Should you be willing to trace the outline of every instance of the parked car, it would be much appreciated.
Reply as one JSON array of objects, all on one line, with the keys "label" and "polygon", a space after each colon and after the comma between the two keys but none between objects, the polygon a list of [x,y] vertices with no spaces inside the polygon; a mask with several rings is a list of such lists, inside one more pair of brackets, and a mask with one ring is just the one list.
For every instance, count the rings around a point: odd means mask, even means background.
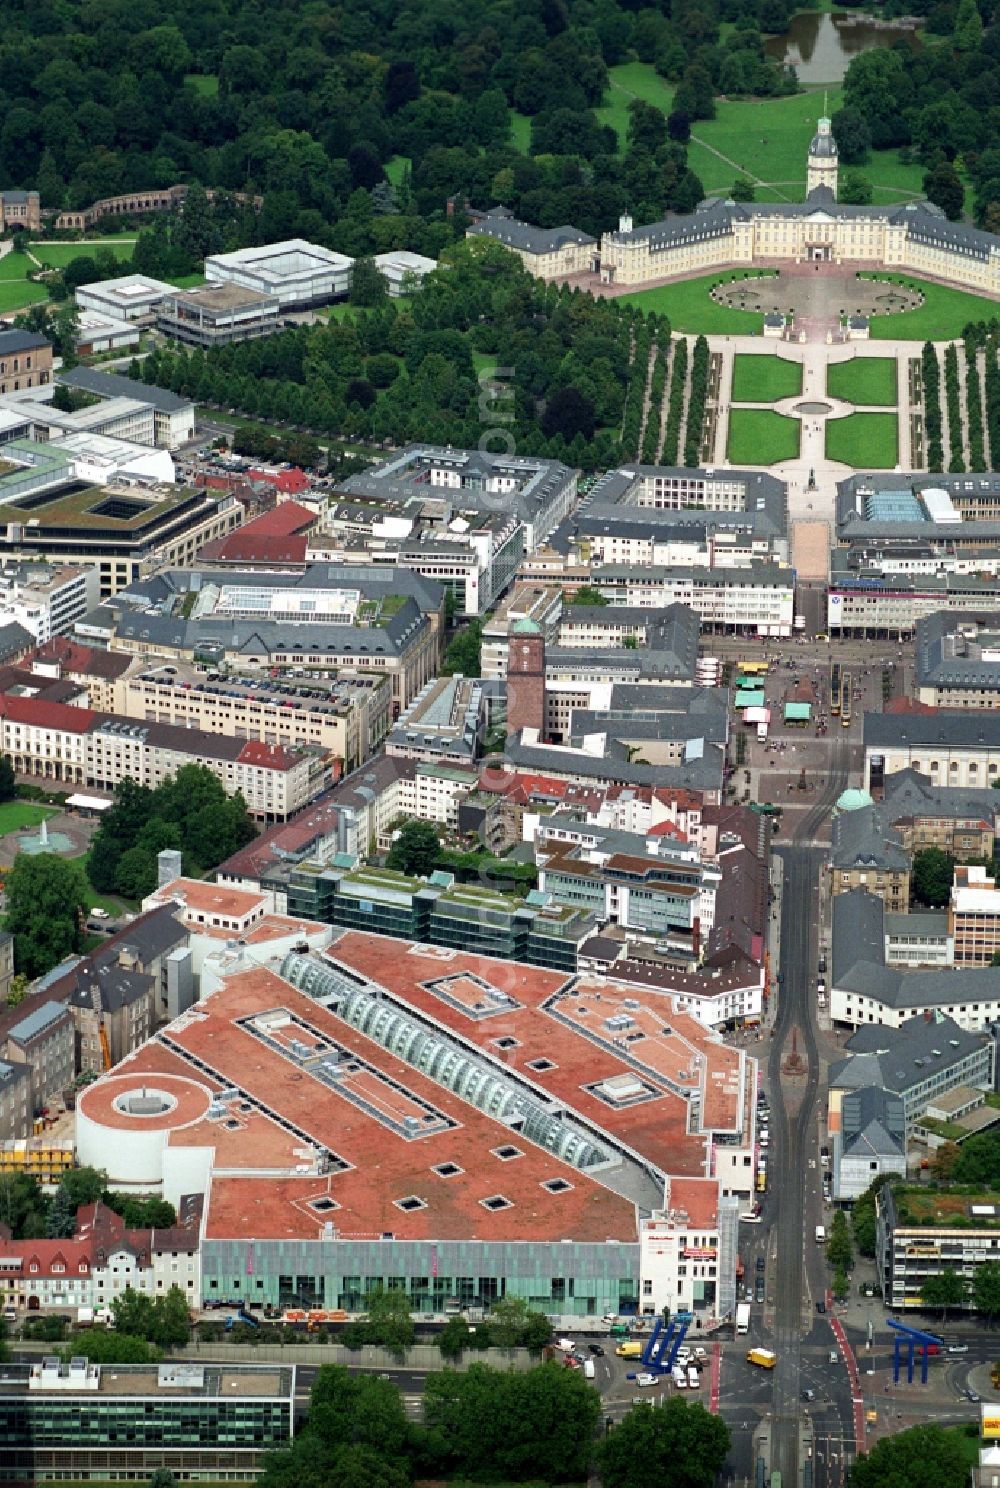
[{"label": "parked car", "polygon": [[591,1354],[596,1357],[603,1357],[605,1352],[604,1348],[600,1344],[592,1343],[588,1346]]},{"label": "parked car", "polygon": [[658,1383],[658,1377],[651,1373],[639,1373],[636,1377],[636,1383],[639,1388],[647,1388],[656,1386]]},{"label": "parked car", "polygon": [[955,1344],[947,1347],[947,1354],[957,1355],[969,1353],[969,1346],[966,1344]]}]

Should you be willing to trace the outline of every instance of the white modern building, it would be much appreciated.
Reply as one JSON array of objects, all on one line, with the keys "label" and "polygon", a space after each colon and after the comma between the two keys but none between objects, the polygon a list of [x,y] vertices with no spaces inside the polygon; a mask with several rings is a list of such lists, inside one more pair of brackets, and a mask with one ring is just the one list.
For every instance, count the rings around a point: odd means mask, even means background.
[{"label": "white modern building", "polygon": [[424,278],[437,267],[436,261],[426,256],[404,250],[397,250],[376,255],[374,261],[386,282],[390,297],[397,297],[411,292],[421,286]]},{"label": "white modern building", "polygon": [[100,601],[99,573],[92,567],[54,567],[44,563],[15,563],[0,568],[0,626],[15,622],[31,633],[40,646],[55,636],[72,630],[74,624]]},{"label": "white modern building", "polygon": [[205,260],[205,275],[210,284],[231,283],[275,299],[280,310],[320,305],[345,296],[350,290],[353,259],[301,239],[292,239],[267,245],[211,256]]},{"label": "white modern building", "polygon": [[163,299],[175,293],[174,286],[141,274],[131,274],[122,277],[81,286],[76,290],[75,299],[80,310],[92,311],[117,320],[149,325],[153,323],[157,308]]},{"label": "white modern building", "polygon": [[136,323],[93,310],[81,309],[77,318],[76,351],[79,356],[88,356],[109,351],[124,351],[139,346],[140,331]]}]

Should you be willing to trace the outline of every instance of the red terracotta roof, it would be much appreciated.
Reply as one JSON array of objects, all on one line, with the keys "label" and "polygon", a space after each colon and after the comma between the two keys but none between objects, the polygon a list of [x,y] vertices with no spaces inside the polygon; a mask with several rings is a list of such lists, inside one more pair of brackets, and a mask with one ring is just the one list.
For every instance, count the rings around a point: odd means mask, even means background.
[{"label": "red terracotta roof", "polygon": [[215,540],[205,545],[199,552],[199,558],[228,562],[244,562],[261,561],[305,564],[307,541],[305,536],[256,533],[243,529],[238,529],[226,537]]},{"label": "red terracotta roof", "polygon": [[292,467],[291,469],[278,471],[252,470],[248,472],[248,478],[253,481],[263,482],[271,485],[278,491],[291,494],[300,493],[309,488],[309,478],[299,467]]},{"label": "red terracotta roof", "polygon": [[[281,536],[286,537],[304,531],[316,522],[316,514],[304,506],[293,501],[287,501],[279,504],[261,514],[239,529],[243,533],[252,532],[256,535]],[[303,476],[303,485],[298,488],[303,489],[308,486],[308,481]],[[267,479],[267,477],[254,472],[254,478]]]},{"label": "red terracotta roof", "polygon": [[90,709],[54,702],[47,702],[36,698],[0,696],[0,713],[15,722],[43,728],[57,729],[82,734],[89,730],[99,715]]},{"label": "red terracotta roof", "polygon": [[280,745],[267,744],[259,741],[252,740],[246,742],[238,757],[239,763],[266,767],[281,771],[291,770],[297,763],[299,759]]}]

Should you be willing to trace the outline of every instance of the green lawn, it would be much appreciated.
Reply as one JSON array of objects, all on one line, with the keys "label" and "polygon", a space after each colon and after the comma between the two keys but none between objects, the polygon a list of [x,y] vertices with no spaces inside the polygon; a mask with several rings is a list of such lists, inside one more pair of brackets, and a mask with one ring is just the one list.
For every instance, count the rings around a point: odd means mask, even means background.
[{"label": "green lawn", "polygon": [[967,323],[996,318],[1000,309],[997,302],[972,293],[940,285],[906,275],[862,274],[863,279],[881,279],[915,288],[924,294],[924,303],[914,310],[875,316],[871,321],[870,333],[873,339],[946,340],[959,338]]},{"label": "green lawn", "polygon": [[629,119],[628,106],[633,98],[640,98],[658,108],[666,114],[672,110],[674,87],[656,73],[652,65],[639,62],[630,62],[609,69],[609,86],[603,105],[596,110],[600,122],[616,130],[622,149],[625,144]]},{"label": "green lawn", "polygon": [[184,81],[193,87],[197,93],[204,97],[217,97],[219,90],[219,80],[217,75],[207,74],[190,73],[185,75]]},{"label": "green lawn", "polygon": [[860,469],[891,469],[898,462],[898,423],[896,414],[884,413],[856,413],[841,419],[828,420],[826,434],[826,458]]},{"label": "green lawn", "polygon": [[894,406],[897,401],[897,364],[895,358],[875,358],[855,357],[849,362],[829,365],[827,369],[827,394],[859,406]]},{"label": "green lawn", "polygon": [[770,410],[756,409],[734,409],[730,411],[727,451],[727,459],[736,465],[768,465],[795,458],[799,454],[800,436],[800,424],[798,420],[780,415]]},{"label": "green lawn", "polygon": [[393,186],[398,186],[405,172],[411,165],[411,158],[401,155],[394,155],[385,166],[385,173],[388,180]]},{"label": "green lawn", "polygon": [[802,364],[785,360],[776,355],[739,354],[734,359],[731,399],[735,403],[769,403],[800,394],[802,386]]},{"label": "green lawn", "polygon": [[12,312],[27,308],[31,304],[46,301],[48,297],[48,290],[44,285],[22,280],[23,281],[6,282],[0,281],[0,313]]},{"label": "green lawn", "polygon": [[39,826],[42,821],[50,818],[56,814],[56,808],[33,803],[14,800],[0,804],[0,835],[22,831]]},{"label": "green lawn", "polygon": [[618,302],[634,304],[645,310],[665,314],[669,317],[673,331],[690,333],[741,334],[755,334],[761,332],[764,313],[731,309],[712,301],[710,291],[715,285],[741,277],[774,277],[769,271],[758,270],[751,275],[735,274],[731,271],[713,274],[626,295]]},{"label": "green lawn", "polygon": [[522,153],[527,154],[530,149],[532,120],[530,116],[512,110],[511,119],[511,136],[514,147]]},{"label": "green lawn", "polygon": [[[786,98],[716,100],[716,118],[694,121],[687,159],[709,194],[728,192],[739,168],[767,184],[758,190],[759,201],[803,200],[805,189],[807,152],[825,96],[829,114],[843,105],[841,88],[812,89]],[[609,86],[602,105],[596,112],[601,122],[614,128],[623,147],[627,133],[629,101],[636,96],[669,114],[673,106],[674,86],[658,75],[651,64],[632,61],[609,69]],[[901,164],[896,150],[873,152],[859,170],[873,185],[875,202],[892,203],[922,194],[923,166]],[[522,145],[515,123],[515,142],[526,151],[528,135]]]},{"label": "green lawn", "polygon": [[91,243],[85,240],[70,242],[33,245],[32,250],[36,257],[46,264],[57,268],[63,268],[77,257],[90,256],[99,248],[112,253],[122,263],[130,261],[133,255],[136,241],[134,237],[130,239],[121,239],[105,243]]}]

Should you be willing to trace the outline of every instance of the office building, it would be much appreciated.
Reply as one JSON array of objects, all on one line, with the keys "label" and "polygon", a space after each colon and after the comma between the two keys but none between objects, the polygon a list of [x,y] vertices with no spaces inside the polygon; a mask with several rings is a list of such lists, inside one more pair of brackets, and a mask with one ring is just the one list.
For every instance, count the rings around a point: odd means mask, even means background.
[{"label": "office building", "polygon": [[173,285],[139,274],[131,274],[118,278],[80,286],[75,293],[76,303],[81,310],[90,311],[139,326],[151,326],[155,321],[158,308],[162,301],[176,292]]},{"label": "office building", "polygon": [[[997,1261],[1000,1244],[1000,1206],[994,1191],[953,1193],[935,1188],[889,1183],[876,1196],[877,1230],[876,1264],[878,1283],[885,1306],[896,1313],[923,1309],[921,1291],[926,1281],[950,1270],[971,1281],[978,1266]],[[970,1286],[965,1299],[952,1310],[972,1311],[974,1303]]]},{"label": "office building", "polygon": [[195,429],[195,408],[191,400],[174,393],[113,372],[102,371],[95,368],[78,367],[59,373],[60,384],[85,393],[99,403],[122,399],[147,407],[152,411],[154,435],[150,442],[163,449],[174,450],[194,438]]},{"label": "office building", "polygon": [[158,303],[156,323],[158,330],[170,338],[207,349],[231,344],[272,334],[278,330],[279,299],[275,294],[265,294],[235,283],[224,282],[201,285],[182,291],[175,291]]},{"label": "office building", "polygon": [[990,711],[939,710],[934,712],[864,713],[864,786],[876,797],[884,791],[886,777],[901,771],[912,769],[929,778],[932,785],[974,789],[989,788],[1000,775],[1000,714]]},{"label": "office building", "polygon": [[353,259],[298,238],[209,256],[204,263],[205,278],[210,285],[229,284],[253,291],[276,302],[280,311],[321,305],[346,296],[350,288]]},{"label": "office building", "polygon": [[180,1362],[146,1365],[98,1365],[81,1356],[66,1363],[52,1355],[32,1364],[7,1368],[0,1390],[0,1439],[6,1444],[0,1464],[0,1480],[13,1483],[97,1479],[115,1482],[147,1480],[155,1469],[168,1469],[179,1481],[196,1480],[209,1473],[213,1481],[249,1481],[261,1474],[268,1452],[288,1446],[295,1429],[295,1368],[291,1365],[205,1365]]}]

